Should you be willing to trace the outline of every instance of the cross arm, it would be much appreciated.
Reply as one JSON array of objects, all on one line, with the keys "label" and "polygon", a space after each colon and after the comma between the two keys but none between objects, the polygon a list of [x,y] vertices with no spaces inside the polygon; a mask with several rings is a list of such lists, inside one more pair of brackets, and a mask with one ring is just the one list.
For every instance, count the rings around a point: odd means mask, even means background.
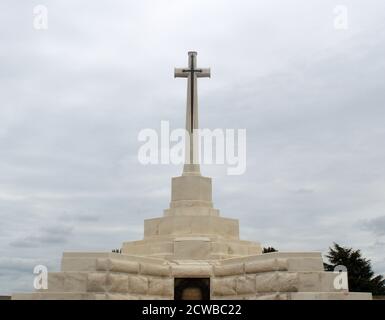
[{"label": "cross arm", "polygon": [[201,68],[201,72],[198,72],[196,73],[197,77],[210,77],[211,75],[210,68]]},{"label": "cross arm", "polygon": [[187,73],[183,71],[185,69],[181,68],[175,68],[174,71],[174,76],[175,78],[179,77],[182,78],[186,78],[188,77],[188,73]]}]

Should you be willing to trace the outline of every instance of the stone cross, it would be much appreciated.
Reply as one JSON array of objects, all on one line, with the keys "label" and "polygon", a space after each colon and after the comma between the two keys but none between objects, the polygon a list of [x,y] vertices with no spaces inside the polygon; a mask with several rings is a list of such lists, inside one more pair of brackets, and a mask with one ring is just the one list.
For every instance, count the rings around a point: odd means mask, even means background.
[{"label": "stone cross", "polygon": [[200,175],[199,165],[197,160],[198,152],[197,150],[198,146],[198,142],[194,143],[193,134],[195,129],[198,129],[198,114],[197,91],[197,78],[206,77],[210,77],[210,68],[196,68],[196,60],[197,52],[192,52],[192,51],[188,53],[189,59],[188,64],[188,68],[175,68],[174,77],[188,78],[187,91],[187,98],[186,121],[186,130],[190,135],[188,144],[186,148],[186,157],[189,161],[184,167],[183,174],[190,175]]}]

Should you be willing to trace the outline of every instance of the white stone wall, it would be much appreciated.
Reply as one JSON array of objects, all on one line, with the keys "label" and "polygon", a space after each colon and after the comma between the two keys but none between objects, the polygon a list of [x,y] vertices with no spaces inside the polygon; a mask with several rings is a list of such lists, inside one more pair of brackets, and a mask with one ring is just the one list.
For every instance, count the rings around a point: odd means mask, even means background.
[{"label": "white stone wall", "polygon": [[350,293],[346,291],[339,291],[333,287],[335,273],[322,271],[322,260],[320,254],[282,253],[267,254],[222,260],[178,260],[170,261],[159,259],[108,253],[82,253],[77,254],[65,254],[62,265],[64,269],[60,272],[49,273],[48,284],[48,290],[42,290],[34,293],[13,295],[13,299],[174,299],[174,278],[210,278],[210,299],[341,299],[371,299],[371,294],[359,293]]}]

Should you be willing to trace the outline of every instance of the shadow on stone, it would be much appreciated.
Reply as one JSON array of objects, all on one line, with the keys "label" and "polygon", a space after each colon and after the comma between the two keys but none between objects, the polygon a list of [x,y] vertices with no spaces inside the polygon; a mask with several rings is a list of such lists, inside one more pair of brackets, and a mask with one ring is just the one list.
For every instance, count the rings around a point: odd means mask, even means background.
[{"label": "shadow on stone", "polygon": [[210,278],[175,278],[174,285],[174,300],[210,300]]}]

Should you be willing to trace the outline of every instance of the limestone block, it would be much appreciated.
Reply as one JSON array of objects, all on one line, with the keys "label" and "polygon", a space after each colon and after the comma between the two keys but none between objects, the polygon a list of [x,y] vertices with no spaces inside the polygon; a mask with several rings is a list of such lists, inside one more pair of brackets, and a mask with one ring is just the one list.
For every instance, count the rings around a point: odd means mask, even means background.
[{"label": "limestone block", "polygon": [[106,288],[106,283],[107,277],[106,273],[99,273],[93,272],[88,274],[87,281],[87,291],[90,292],[105,292]]},{"label": "limestone block", "polygon": [[170,271],[170,266],[168,265],[159,265],[147,263],[140,263],[140,272],[141,274],[159,276],[170,276],[171,272]]},{"label": "limestone block", "polygon": [[239,242],[228,242],[227,247],[228,245],[228,254],[233,255],[248,255],[248,247]]},{"label": "limestone block", "polygon": [[106,300],[107,298],[107,294],[105,293],[96,293],[94,294],[95,296],[95,300]]},{"label": "limestone block", "polygon": [[164,215],[167,216],[219,216],[219,210],[211,208],[212,207],[204,207],[194,206],[186,207],[182,206],[180,207],[175,207],[168,209],[164,210]]},{"label": "limestone block", "polygon": [[334,280],[337,275],[332,272],[315,272],[311,271],[309,272],[298,272],[299,280],[299,290],[297,291],[304,292],[338,292],[342,290],[340,290],[334,287]]},{"label": "limestone block", "polygon": [[94,300],[95,298],[95,294],[91,293],[69,292],[33,292],[35,293],[21,294],[15,294],[12,296],[12,300]]},{"label": "limestone block", "polygon": [[139,298],[137,296],[129,294],[110,293],[106,293],[104,297],[105,300],[138,300]]},{"label": "limestone block", "polygon": [[277,259],[271,259],[263,261],[254,261],[246,262],[245,265],[245,272],[248,273],[258,273],[263,272],[280,271],[284,271],[288,270],[288,268],[287,259],[281,259],[275,258]]},{"label": "limestone block", "polygon": [[64,271],[95,271],[96,269],[96,259],[94,258],[68,258],[64,257],[62,260],[61,266],[61,270]]},{"label": "limestone block", "polygon": [[299,280],[298,273],[288,272],[277,272],[278,277],[277,288],[278,290],[275,291],[288,292],[297,292],[299,287]]},{"label": "limestone block", "polygon": [[177,200],[179,201],[174,201],[170,202],[170,209],[183,208],[208,208],[212,208],[212,203],[211,201],[193,200]]},{"label": "limestone block", "polygon": [[110,259],[104,258],[100,258],[96,259],[95,267],[96,271],[109,271],[110,267]]},{"label": "limestone block", "polygon": [[133,245],[129,243],[125,243],[122,248],[122,254],[129,254],[141,256],[159,254],[165,254],[165,255],[173,253],[173,241],[169,240],[162,241],[158,239],[151,239],[149,240],[139,241],[134,244]]},{"label": "limestone block", "polygon": [[63,291],[72,292],[86,292],[87,290],[87,273],[85,272],[65,272],[64,274],[63,272],[64,278],[64,286]]},{"label": "limestone block", "polygon": [[213,296],[209,299],[214,300],[240,300],[245,299],[241,296],[234,295],[232,296],[226,295],[228,296]]},{"label": "limestone block", "polygon": [[174,283],[173,279],[169,278],[151,278],[150,280],[149,278],[149,283],[148,294],[150,295],[167,296],[171,296],[173,295]]},{"label": "limestone block", "polygon": [[139,263],[135,261],[128,261],[113,259],[97,259],[96,262],[96,270],[101,271],[99,270],[116,272],[133,273],[138,273],[139,271]]},{"label": "limestone block", "polygon": [[227,255],[228,253],[228,246],[226,242],[220,241],[216,241],[211,243],[212,252],[218,255],[222,254],[223,255]]},{"label": "limestone block", "polygon": [[233,263],[235,264],[223,265],[215,265],[214,268],[214,274],[217,276],[223,276],[234,275],[243,274],[244,272],[244,264],[242,263]]},{"label": "limestone block", "polygon": [[168,296],[162,296],[146,295],[141,295],[143,296],[139,296],[139,300],[172,300],[173,298],[174,297]]},{"label": "limestone block", "polygon": [[233,277],[224,277],[222,278],[213,278],[211,282],[211,283],[213,290],[213,295],[219,296],[223,296],[236,295],[236,279]]},{"label": "limestone block", "polygon": [[110,271],[117,272],[134,273],[138,273],[139,271],[139,263],[134,261],[121,261],[113,259],[111,259]]},{"label": "limestone block", "polygon": [[39,294],[36,292],[32,293],[16,293],[12,294],[11,299],[12,300],[37,300],[33,298],[34,294],[36,296]]},{"label": "limestone block", "polygon": [[211,178],[200,176],[181,176],[172,178],[172,192],[171,201],[173,202],[183,200],[189,200],[212,201],[212,187]]},{"label": "limestone block", "polygon": [[321,286],[321,276],[319,272],[300,272],[298,273],[299,281],[299,291],[309,292],[313,292],[322,291]]},{"label": "limestone block", "polygon": [[114,292],[127,293],[128,291],[128,275],[122,274],[117,274],[111,273],[107,275],[106,288],[107,286],[109,292]]},{"label": "limestone block", "polygon": [[341,293],[343,292],[298,292],[296,293],[290,293],[290,298],[293,300],[372,300],[372,294],[370,293],[352,292],[347,292]]},{"label": "limestone block", "polygon": [[314,272],[319,274],[320,284],[320,290],[318,291],[330,292],[328,291],[332,292],[334,291],[339,292],[342,290],[334,287],[334,281],[336,277],[338,274],[333,273],[335,272],[327,272],[323,271],[321,272]]},{"label": "limestone block", "polygon": [[249,275],[245,276],[241,276],[236,278],[236,291],[238,295],[247,294],[255,294],[256,292],[256,276],[254,275]]},{"label": "limestone block", "polygon": [[200,264],[172,265],[172,276],[177,277],[208,277],[212,275],[212,266],[210,265],[204,264]]},{"label": "limestone block", "polygon": [[209,238],[199,237],[193,238],[176,238],[174,241],[174,259],[203,259],[201,260],[209,259],[211,251],[211,243]]},{"label": "limestone block", "polygon": [[270,294],[258,294],[255,296],[255,300],[290,300],[290,298],[289,294],[283,293],[282,293],[276,292],[278,293]]},{"label": "limestone block", "polygon": [[148,278],[143,276],[130,276],[132,275],[128,276],[128,289],[130,293],[146,294],[148,290]]},{"label": "limestone block", "polygon": [[191,235],[202,236],[209,235],[218,236],[225,239],[234,240],[239,240],[239,224],[238,220],[213,216],[164,216],[166,217],[150,219],[144,221],[144,238],[147,239],[152,237],[167,236],[187,236]]},{"label": "limestone block", "polygon": [[323,262],[321,257],[317,257],[315,258],[291,258],[287,259],[288,266],[288,270],[291,271],[324,271]]},{"label": "limestone block", "polygon": [[65,273],[61,272],[49,272],[48,275],[48,288],[45,290],[46,289],[36,290],[39,291],[44,292],[44,291],[54,292],[61,291],[64,289]]},{"label": "limestone block", "polygon": [[298,291],[299,282],[298,273],[281,272],[268,272],[270,273],[256,274],[256,292],[294,292]]}]

